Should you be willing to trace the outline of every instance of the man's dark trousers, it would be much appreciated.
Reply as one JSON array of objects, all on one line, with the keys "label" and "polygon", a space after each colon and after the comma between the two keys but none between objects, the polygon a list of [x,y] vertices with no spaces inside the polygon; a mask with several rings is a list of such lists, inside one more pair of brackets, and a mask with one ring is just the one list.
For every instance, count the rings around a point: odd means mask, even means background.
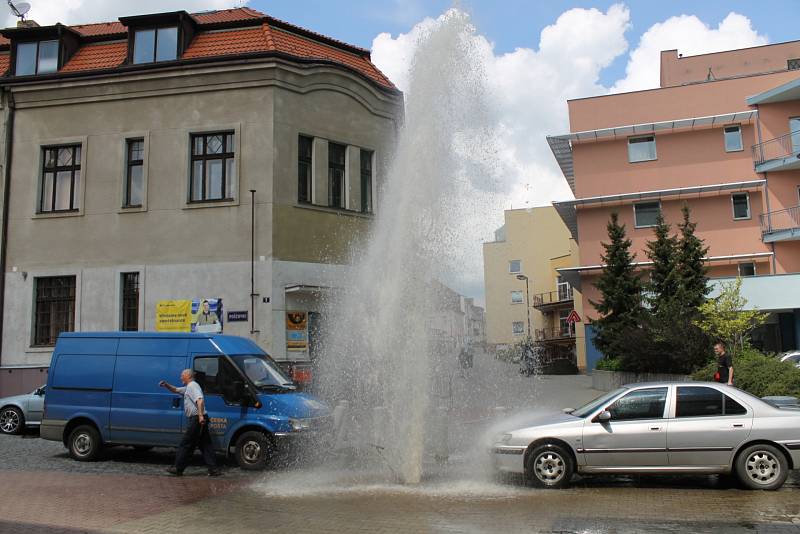
[{"label": "man's dark trousers", "polygon": [[178,448],[175,463],[175,468],[179,473],[183,471],[190,461],[195,449],[199,445],[204,461],[210,472],[216,470],[216,461],[212,444],[207,424],[200,425],[198,416],[192,416],[187,418],[187,427]]}]

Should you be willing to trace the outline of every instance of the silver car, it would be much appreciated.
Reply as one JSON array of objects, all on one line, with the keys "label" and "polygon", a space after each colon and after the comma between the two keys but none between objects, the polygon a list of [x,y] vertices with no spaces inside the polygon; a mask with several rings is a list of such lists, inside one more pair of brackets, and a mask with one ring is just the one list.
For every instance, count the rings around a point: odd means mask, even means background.
[{"label": "silver car", "polygon": [[716,383],[686,382],[682,383],[646,383],[629,385],[606,394],[575,410],[567,409],[563,413],[526,422],[497,436],[492,449],[495,467],[498,471],[524,474],[533,486],[559,488],[568,485],[574,473],[636,474],[717,474],[734,473],[745,486],[752,489],[775,490],[782,485],[791,469],[800,468],[800,411],[779,409],[737,388]]},{"label": "silver car", "polygon": [[41,422],[44,404],[45,386],[41,386],[32,392],[27,394],[19,395],[0,399],[0,433],[5,434],[18,434],[22,432],[26,426],[31,427],[38,427]]}]

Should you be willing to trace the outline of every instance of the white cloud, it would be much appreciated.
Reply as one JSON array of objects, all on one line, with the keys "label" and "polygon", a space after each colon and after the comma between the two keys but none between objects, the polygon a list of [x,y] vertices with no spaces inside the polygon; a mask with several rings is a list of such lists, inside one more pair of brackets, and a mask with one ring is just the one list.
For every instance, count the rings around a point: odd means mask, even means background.
[{"label": "white cloud", "polygon": [[[33,20],[42,25],[48,25],[60,22],[66,24],[77,24],[114,21],[120,17],[133,15],[181,10],[192,12],[207,10],[232,8],[235,3],[229,0],[76,0],[30,0],[32,7],[26,18]],[[9,12],[3,22],[6,27],[15,25],[17,19]],[[238,6],[247,2],[238,2]]]},{"label": "white cloud", "polygon": [[768,44],[768,36],[760,34],[753,28],[750,19],[740,14],[731,11],[718,25],[715,30],[694,15],[683,15],[670,18],[663,22],[654,24],[642,35],[638,47],[631,52],[626,69],[626,76],[613,85],[611,92],[623,92],[659,87],[659,57],[662,50],[678,49],[679,53],[687,56]]}]

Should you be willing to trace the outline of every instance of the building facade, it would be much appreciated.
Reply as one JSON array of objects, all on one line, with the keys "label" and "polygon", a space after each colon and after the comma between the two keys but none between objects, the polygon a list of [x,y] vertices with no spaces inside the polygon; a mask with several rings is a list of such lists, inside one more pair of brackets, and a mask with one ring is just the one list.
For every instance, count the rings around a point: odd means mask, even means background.
[{"label": "building facade", "polygon": [[[495,232],[495,241],[483,244],[486,308],[487,342],[490,346],[503,348],[523,340],[528,336],[534,341],[550,349],[553,353],[571,351],[579,368],[585,368],[584,330],[582,321],[583,307],[581,296],[556,269],[579,265],[577,249],[571,241],[569,231],[552,206],[505,211],[505,225]],[[580,322],[571,322],[569,316],[573,310],[582,318]]]},{"label": "building facade", "polygon": [[402,95],[371,62],[368,52],[278,20],[248,8],[194,14],[179,12],[123,18],[116,22],[78,26],[25,27],[3,30],[0,45],[4,122],[4,239],[2,243],[2,367],[47,365],[57,333],[67,330],[158,330],[158,306],[193,299],[192,314],[199,313],[207,299],[227,333],[251,337],[280,361],[306,361],[314,354],[314,334],[324,319],[323,301],[347,269],[350,247],[365,236],[373,219],[380,183],[402,113]]},{"label": "building facade", "polygon": [[[781,294],[785,297],[771,303],[759,298],[760,308],[771,312],[771,325],[756,335],[756,342],[765,350],[778,351],[796,348],[800,335],[800,287],[796,273],[800,272],[800,207],[800,41],[682,58],[674,50],[661,53],[661,88],[568,101],[571,133],[547,138],[576,199],[553,203],[579,246],[581,265],[558,270],[583,292],[584,308],[590,320],[597,314],[588,301],[600,298],[594,284],[601,269],[602,242],[607,241],[606,225],[612,212],[617,212],[633,244],[632,249],[644,275],[647,267],[645,247],[659,211],[673,227],[680,221],[682,205],[689,204],[698,234],[709,248],[706,260],[711,279],[746,276],[743,291],[746,296],[754,284],[774,287],[768,294]],[[601,356],[589,342],[589,367]],[[592,340],[592,328],[587,326],[587,340]]]}]

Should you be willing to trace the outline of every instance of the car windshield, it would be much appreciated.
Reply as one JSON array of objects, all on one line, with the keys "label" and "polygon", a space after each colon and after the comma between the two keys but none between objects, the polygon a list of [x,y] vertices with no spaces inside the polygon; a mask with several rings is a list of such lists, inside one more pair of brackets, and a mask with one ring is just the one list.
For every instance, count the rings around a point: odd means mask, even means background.
[{"label": "car windshield", "polygon": [[233,355],[231,357],[236,364],[254,384],[256,386],[262,389],[273,389],[277,388],[290,389],[295,389],[295,385],[283,372],[275,361],[268,356],[262,355]]},{"label": "car windshield", "polygon": [[571,414],[577,417],[585,417],[593,412],[603,404],[609,401],[628,388],[619,388],[608,393],[602,395],[591,401],[585,405],[573,411]]}]

